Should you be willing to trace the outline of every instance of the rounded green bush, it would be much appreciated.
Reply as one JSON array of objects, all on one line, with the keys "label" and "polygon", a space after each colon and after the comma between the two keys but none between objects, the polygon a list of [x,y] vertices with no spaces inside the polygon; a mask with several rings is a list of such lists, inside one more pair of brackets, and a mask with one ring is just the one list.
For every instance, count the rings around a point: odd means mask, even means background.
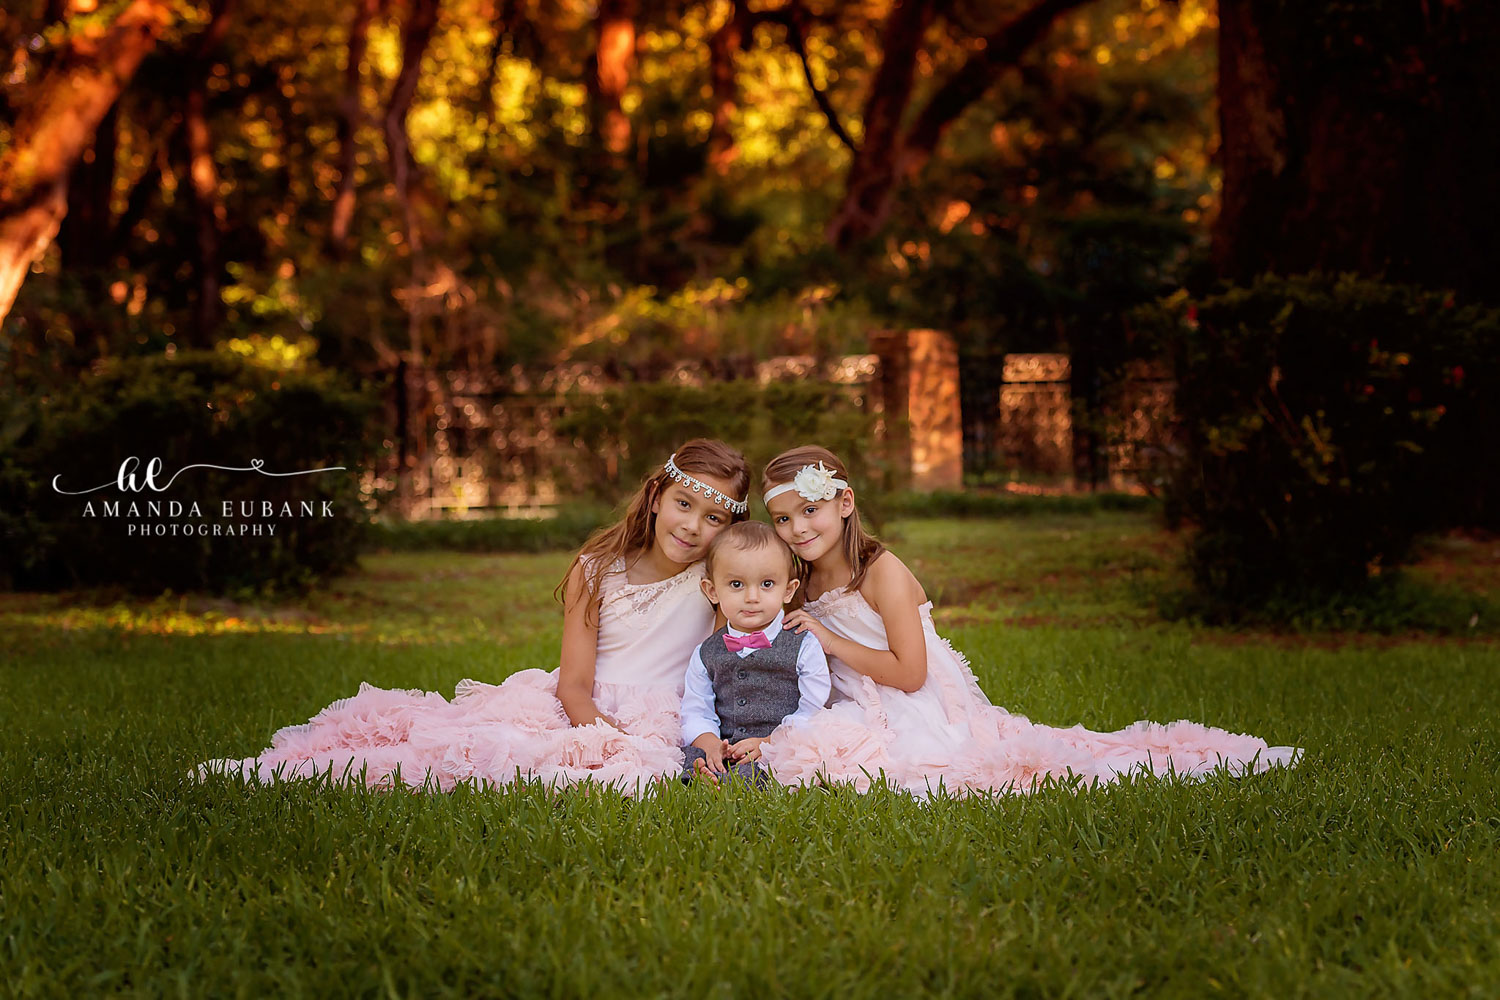
[{"label": "rounded green bush", "polygon": [[[71,388],[18,401],[9,417],[17,431],[0,448],[0,581],[26,589],[118,584],[131,591],[198,590],[215,592],[301,590],[320,577],[352,566],[369,519],[361,495],[360,472],[370,464],[375,445],[368,429],[375,402],[368,391],[351,387],[338,374],[312,366],[291,370],[273,370],[227,353],[187,352],[176,355],[106,359]],[[223,526],[245,521],[275,526],[274,533],[233,537],[192,534],[128,534],[129,522]],[[160,460],[157,488],[172,480],[170,489],[120,490],[116,473],[129,459],[139,487],[153,458]],[[186,466],[215,465],[243,469],[259,460],[268,474]],[[284,475],[340,465],[343,471]],[[160,504],[161,516],[147,513],[150,501]],[[242,502],[253,505],[253,514],[243,515]]]},{"label": "rounded green bush", "polygon": [[1247,609],[1325,601],[1328,594],[1362,592],[1408,560],[1417,535],[1440,527],[1493,525],[1497,483],[1500,416],[1494,392],[1500,367],[1500,311],[1456,304],[1450,293],[1344,276],[1309,275],[1286,278],[1269,275],[1194,302],[1183,293],[1137,315],[1161,339],[1175,363],[1180,451],[1171,471],[1166,507],[1197,527],[1187,554],[1195,586],[1214,617],[1235,617]]}]

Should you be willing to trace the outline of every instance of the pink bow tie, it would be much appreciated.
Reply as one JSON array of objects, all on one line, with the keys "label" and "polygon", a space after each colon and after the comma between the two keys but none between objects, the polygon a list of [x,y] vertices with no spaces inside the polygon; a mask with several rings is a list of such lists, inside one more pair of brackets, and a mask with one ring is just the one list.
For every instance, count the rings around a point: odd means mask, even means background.
[{"label": "pink bow tie", "polygon": [[724,636],[725,645],[728,651],[737,652],[743,649],[767,649],[772,645],[763,632],[755,632],[749,633],[742,637],[737,637],[727,632]]}]

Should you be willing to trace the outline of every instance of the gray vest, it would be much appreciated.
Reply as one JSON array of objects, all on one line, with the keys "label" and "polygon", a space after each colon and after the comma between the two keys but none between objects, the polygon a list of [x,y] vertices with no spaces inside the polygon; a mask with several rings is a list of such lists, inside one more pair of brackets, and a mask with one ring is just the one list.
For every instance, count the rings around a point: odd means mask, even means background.
[{"label": "gray vest", "polygon": [[700,646],[699,653],[713,688],[722,737],[733,743],[747,737],[767,737],[784,719],[798,709],[800,695],[797,679],[797,658],[805,636],[783,627],[769,649],[758,649],[743,659],[737,653],[728,651],[724,644],[727,626],[718,630]]}]

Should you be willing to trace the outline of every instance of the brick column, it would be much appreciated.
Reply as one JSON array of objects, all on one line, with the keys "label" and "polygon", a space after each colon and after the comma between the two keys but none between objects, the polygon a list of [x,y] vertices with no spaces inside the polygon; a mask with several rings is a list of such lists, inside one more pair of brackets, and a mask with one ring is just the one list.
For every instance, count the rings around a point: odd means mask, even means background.
[{"label": "brick column", "polygon": [[958,355],[955,342],[947,333],[933,330],[881,331],[871,336],[872,350],[881,357],[881,389],[885,410],[888,447],[899,469],[909,473],[909,484],[914,490],[959,490],[963,484],[963,457]]}]

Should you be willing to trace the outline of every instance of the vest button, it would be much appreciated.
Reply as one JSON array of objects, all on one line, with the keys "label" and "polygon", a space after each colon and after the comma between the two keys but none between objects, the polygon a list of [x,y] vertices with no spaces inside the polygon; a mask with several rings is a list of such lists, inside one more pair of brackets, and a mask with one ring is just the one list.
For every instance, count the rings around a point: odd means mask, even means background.
[{"label": "vest button", "polygon": [[745,679],[747,676],[747,672],[742,669],[737,671],[737,675],[738,679]]},{"label": "vest button", "polygon": [[737,704],[742,707],[747,704],[747,699],[743,698],[738,698]]}]

